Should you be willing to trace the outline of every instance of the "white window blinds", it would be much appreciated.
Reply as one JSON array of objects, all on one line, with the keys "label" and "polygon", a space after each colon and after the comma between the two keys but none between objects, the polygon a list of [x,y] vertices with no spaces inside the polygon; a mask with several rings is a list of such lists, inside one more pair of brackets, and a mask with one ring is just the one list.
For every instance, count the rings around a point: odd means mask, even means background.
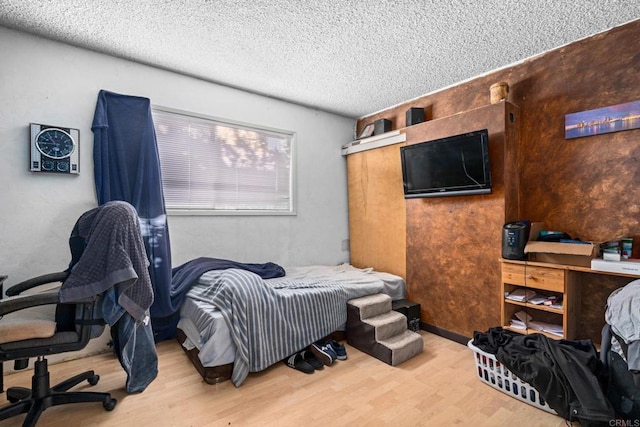
[{"label": "white window blinds", "polygon": [[231,213],[293,213],[293,175],[292,171],[293,133],[263,129],[154,108],[152,112],[160,157],[165,203],[168,210],[192,210]]}]

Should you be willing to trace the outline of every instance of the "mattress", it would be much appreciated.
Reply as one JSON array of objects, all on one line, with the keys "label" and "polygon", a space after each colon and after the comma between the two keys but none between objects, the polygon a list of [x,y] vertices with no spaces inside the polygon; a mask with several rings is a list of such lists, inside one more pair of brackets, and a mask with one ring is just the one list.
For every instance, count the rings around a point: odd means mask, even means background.
[{"label": "mattress", "polygon": [[[192,299],[187,297],[181,309],[181,316],[177,327],[184,332],[187,340],[181,344],[188,350],[196,347],[199,352],[199,359],[204,367],[217,366],[231,363],[235,360],[236,347],[231,338],[230,332],[221,312],[211,305],[204,302]],[[201,284],[197,284],[194,286],[207,286]]]},{"label": "mattress", "polygon": [[[212,305],[204,301],[200,297],[213,281],[221,274],[221,270],[214,270],[203,274],[194,286],[189,291],[180,312],[178,327],[185,337],[182,343],[185,350],[196,353],[202,367],[215,367],[231,363],[235,360],[236,348],[227,325],[220,311]],[[291,267],[285,268],[286,276],[280,278],[268,279],[264,281],[268,286],[276,287],[281,283],[295,281],[307,282],[311,281],[330,282],[350,289],[359,294],[384,293],[390,296],[394,300],[406,299],[406,285],[403,278],[389,273],[375,271],[371,268],[365,269],[356,268],[348,264],[343,264],[338,266],[313,266]],[[343,325],[339,330],[345,330]]]}]

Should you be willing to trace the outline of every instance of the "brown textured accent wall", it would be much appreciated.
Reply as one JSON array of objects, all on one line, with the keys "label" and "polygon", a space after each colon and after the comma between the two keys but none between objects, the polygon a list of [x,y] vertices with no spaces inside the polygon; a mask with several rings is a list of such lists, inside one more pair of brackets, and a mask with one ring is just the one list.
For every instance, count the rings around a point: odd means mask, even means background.
[{"label": "brown textured accent wall", "polygon": [[407,200],[407,276],[408,293],[411,299],[421,303],[422,322],[468,336],[476,329],[486,329],[500,322],[500,310],[486,310],[486,306],[495,307],[499,298],[498,285],[501,275],[499,259],[501,255],[501,227],[507,221],[517,219],[518,201],[513,185],[516,168],[508,168],[505,164],[505,158],[517,158],[517,108],[509,103],[500,103],[479,108],[445,118],[429,121],[406,129],[407,145],[487,128],[489,134],[489,148],[492,179],[492,193],[487,195],[462,196],[415,199]]},{"label": "brown textured accent wall", "polygon": [[634,279],[629,277],[613,276],[604,274],[582,273],[578,273],[577,281],[580,285],[582,300],[580,310],[581,315],[578,321],[578,330],[581,338],[592,338],[596,343],[600,343],[601,330],[604,325],[604,314],[607,298],[612,291],[627,284]]},{"label": "brown textured accent wall", "polygon": [[[564,231],[575,237],[592,240],[606,240],[627,235],[636,237],[636,250],[640,245],[640,164],[640,129],[567,140],[563,137],[565,114],[640,100],[640,45],[634,41],[640,39],[640,19],[632,22],[450,88],[408,102],[359,120],[358,131],[366,124],[383,117],[392,120],[394,129],[403,127],[405,111],[410,107],[424,107],[429,120],[436,120],[489,105],[489,86],[495,82],[506,81],[510,85],[509,101],[517,106],[520,112],[520,162],[515,176],[520,218],[546,222],[548,228]],[[407,204],[407,229],[408,235],[407,270],[420,269],[420,273],[408,274],[409,297],[422,304],[423,321],[467,336],[475,329],[481,329],[498,314],[498,303],[475,304],[476,294],[469,295],[470,289],[462,288],[471,276],[481,278],[485,291],[495,293],[499,283],[485,274],[488,264],[458,261],[469,259],[469,245],[455,244],[473,228],[493,237],[476,241],[488,258],[496,258],[501,243],[489,227],[501,227],[496,221],[481,225],[477,214],[499,206],[486,206],[483,198],[468,197],[453,206],[433,208],[428,219],[414,217],[416,206]],[[582,295],[580,333],[592,335],[603,322],[604,304],[610,288],[626,283],[625,279],[611,281],[599,275],[587,278]],[[421,230],[423,242],[435,230],[450,230],[447,241],[438,236],[440,246],[420,245],[418,236],[408,236],[412,231]],[[464,321],[460,321],[460,308],[465,308],[467,314]],[[506,219],[512,215],[509,211],[501,213]],[[479,286],[473,288],[474,292],[482,292]],[[456,133],[453,126],[449,133]]]}]

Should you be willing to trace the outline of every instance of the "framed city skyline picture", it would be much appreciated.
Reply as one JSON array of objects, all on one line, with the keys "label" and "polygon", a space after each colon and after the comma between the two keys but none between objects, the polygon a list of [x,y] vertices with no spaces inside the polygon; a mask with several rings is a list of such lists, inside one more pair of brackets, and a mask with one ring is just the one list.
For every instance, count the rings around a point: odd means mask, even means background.
[{"label": "framed city skyline picture", "polygon": [[569,139],[640,128],[640,101],[626,103],[569,114],[565,115],[565,139]]}]

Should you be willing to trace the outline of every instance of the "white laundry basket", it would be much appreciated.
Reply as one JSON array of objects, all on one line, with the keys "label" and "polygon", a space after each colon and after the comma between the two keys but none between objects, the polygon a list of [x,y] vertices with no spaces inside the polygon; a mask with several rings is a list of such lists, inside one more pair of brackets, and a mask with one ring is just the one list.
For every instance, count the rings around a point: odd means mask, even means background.
[{"label": "white laundry basket", "polygon": [[523,381],[507,369],[491,354],[483,351],[474,346],[471,339],[467,345],[473,352],[476,365],[476,373],[481,381],[517,399],[553,414],[557,414],[554,410],[550,408],[534,387]]}]

